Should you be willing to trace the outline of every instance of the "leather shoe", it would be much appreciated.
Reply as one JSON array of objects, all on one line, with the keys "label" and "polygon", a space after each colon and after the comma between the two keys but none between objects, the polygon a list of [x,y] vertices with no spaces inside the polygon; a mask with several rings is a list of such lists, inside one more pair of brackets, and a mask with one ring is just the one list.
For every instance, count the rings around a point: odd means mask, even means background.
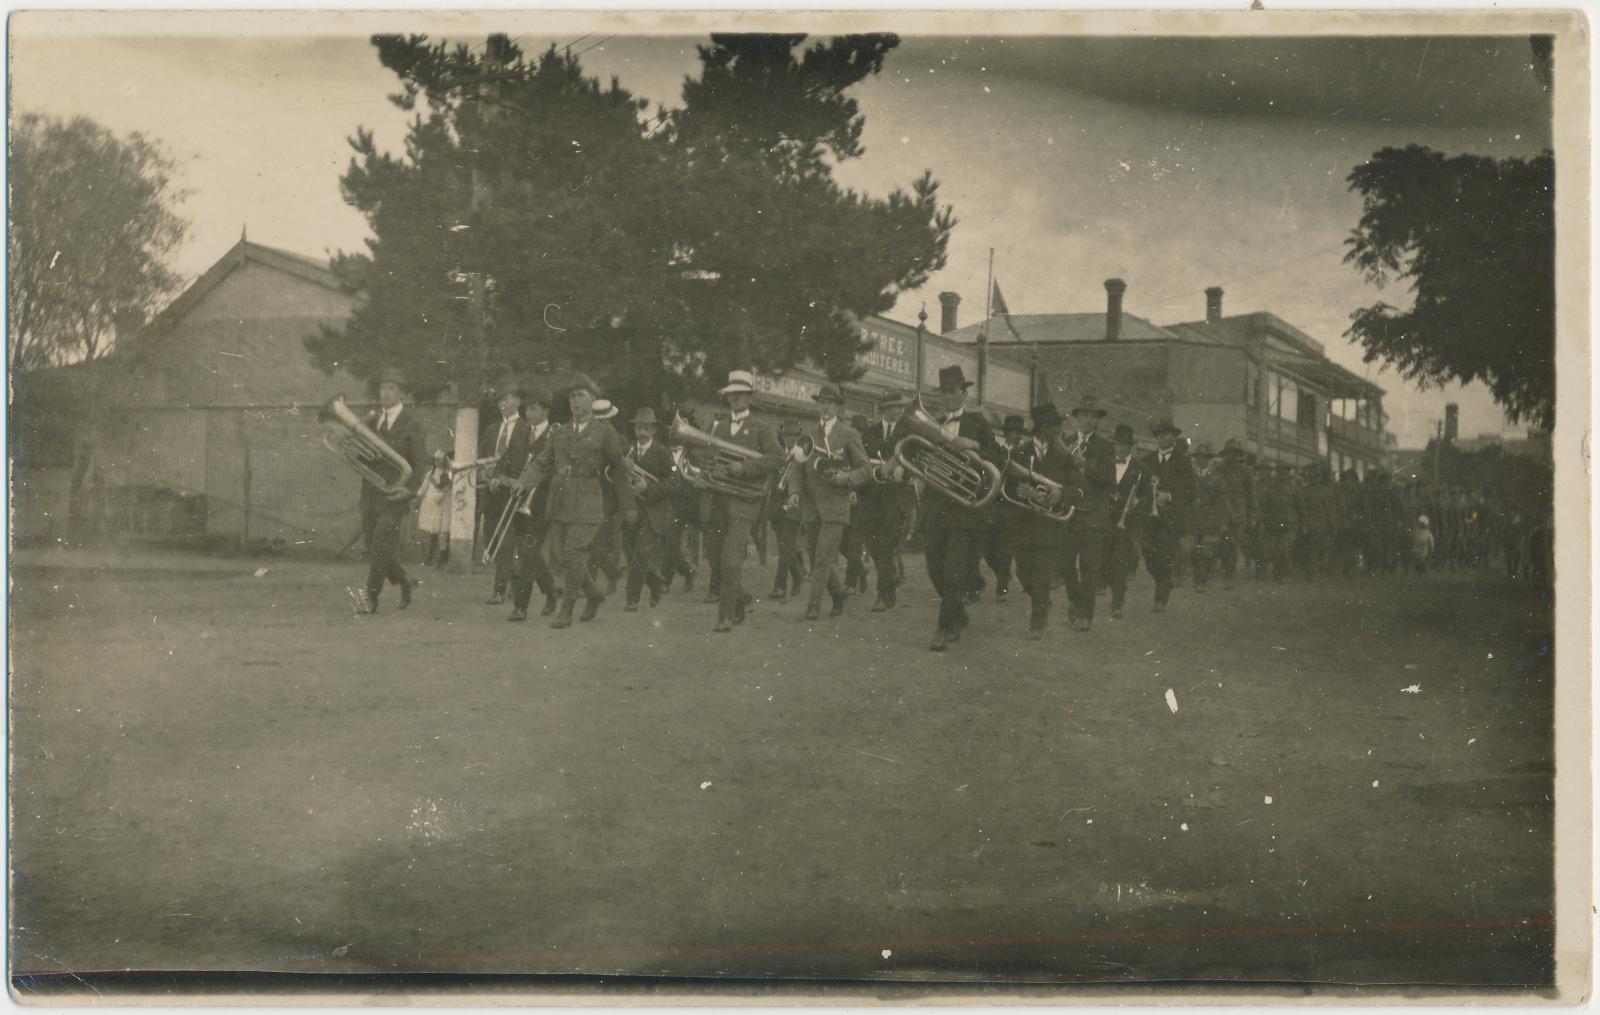
[{"label": "leather shoe", "polygon": [[746,618],[746,601],[747,597],[741,597],[735,606],[733,621],[735,625],[742,624]]},{"label": "leather shoe", "polygon": [[403,609],[411,605],[413,590],[417,583],[409,580],[402,582],[400,589],[399,607]]},{"label": "leather shoe", "polygon": [[710,593],[701,601],[705,604],[714,604],[720,602],[720,594],[714,593]]},{"label": "leather shoe", "polygon": [[871,608],[871,612],[885,612],[891,607],[884,597],[880,596]]},{"label": "leather shoe", "polygon": [[830,613],[830,617],[838,617],[845,611],[846,595],[835,595],[833,598],[833,604]]},{"label": "leather shoe", "polygon": [[582,622],[588,622],[593,620],[597,614],[600,605],[604,602],[606,595],[602,594],[586,597],[584,610],[578,619]]},{"label": "leather shoe", "polygon": [[489,599],[485,601],[485,605],[493,606],[504,604],[506,596],[502,593],[496,592]]},{"label": "leather shoe", "polygon": [[655,589],[650,591],[649,605],[653,608],[658,607],[662,599],[663,590]]},{"label": "leather shoe", "polygon": [[551,622],[550,627],[554,629],[564,629],[572,626],[572,617],[570,613],[566,612],[562,612]]},{"label": "leather shoe", "polygon": [[786,590],[774,587],[769,593],[768,600],[775,602],[782,602],[786,600],[787,596]]},{"label": "leather shoe", "polygon": [[508,622],[520,622],[527,620],[527,611],[522,608],[514,608],[508,617]]},{"label": "leather shoe", "polygon": [[730,633],[733,627],[724,619],[720,619],[713,629],[713,633]]},{"label": "leather shoe", "polygon": [[558,597],[552,593],[546,596],[545,603],[541,611],[541,616],[549,616],[555,613],[558,603]]},{"label": "leather shoe", "polygon": [[816,620],[820,618],[820,608],[818,604],[814,603],[809,603],[804,614],[804,619],[809,620]]},{"label": "leather shoe", "polygon": [[930,646],[930,650],[936,652],[942,652],[946,651],[946,634],[945,629],[941,628],[936,631],[936,634]]}]

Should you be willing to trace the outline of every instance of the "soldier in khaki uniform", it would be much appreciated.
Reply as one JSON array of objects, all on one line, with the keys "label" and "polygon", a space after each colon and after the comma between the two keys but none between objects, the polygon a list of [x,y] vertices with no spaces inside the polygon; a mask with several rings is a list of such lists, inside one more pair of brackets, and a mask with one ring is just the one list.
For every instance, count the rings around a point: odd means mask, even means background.
[{"label": "soldier in khaki uniform", "polygon": [[635,498],[624,462],[624,442],[609,423],[593,418],[593,404],[600,391],[597,385],[587,377],[580,377],[569,391],[572,421],[555,432],[539,456],[530,458],[521,478],[522,487],[536,487],[548,477],[550,485],[547,513],[549,526],[548,543],[552,554],[563,562],[565,593],[552,628],[569,628],[576,601],[581,594],[587,602],[580,620],[592,621],[606,596],[595,583],[587,565],[590,545],[605,519],[604,485],[607,475],[624,522],[630,526],[638,522]]}]

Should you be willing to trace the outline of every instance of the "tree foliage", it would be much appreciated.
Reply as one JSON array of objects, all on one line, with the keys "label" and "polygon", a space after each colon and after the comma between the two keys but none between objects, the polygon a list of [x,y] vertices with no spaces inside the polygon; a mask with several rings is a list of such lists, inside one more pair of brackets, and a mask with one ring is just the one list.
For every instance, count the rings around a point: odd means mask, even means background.
[{"label": "tree foliage", "polygon": [[165,266],[164,259],[185,237],[188,223],[174,210],[186,195],[177,184],[178,166],[159,144],[136,132],[121,138],[88,118],[61,119],[30,113],[16,119],[11,140],[9,266],[10,365],[16,371],[96,358],[109,352],[117,338],[139,330],[163,299],[177,290],[181,280]]},{"label": "tree foliage", "polygon": [[[937,186],[929,175],[881,200],[843,189],[832,180],[832,166],[861,154],[862,116],[845,91],[879,69],[893,36],[840,37],[793,55],[803,36],[715,36],[700,52],[702,74],[685,82],[682,109],[648,109],[614,79],[606,86],[584,74],[577,59],[553,48],[531,60],[501,36],[482,52],[421,37],[374,37],[379,58],[402,82],[394,102],[415,113],[402,154],[382,153],[367,130],[350,139],[355,155],[341,182],[346,200],[365,215],[373,234],[365,252],[337,257],[334,270],[366,298],[347,329],[326,332],[307,343],[321,364],[373,377],[384,363],[397,363],[426,385],[455,381],[470,385],[541,364],[590,371],[635,403],[698,388],[736,366],[781,370],[808,359],[837,377],[852,376],[863,344],[851,318],[881,312],[943,265],[952,217],[937,206]],[[491,279],[480,345],[467,285],[449,280],[467,274]]]},{"label": "tree foliage", "polygon": [[1354,312],[1348,334],[1363,345],[1367,362],[1382,360],[1398,368],[1403,377],[1426,386],[1482,380],[1512,418],[1552,427],[1555,401],[1555,284],[1554,161],[1550,151],[1532,159],[1498,159],[1467,155],[1452,157],[1415,145],[1381,150],[1349,175],[1350,188],[1363,196],[1363,215],[1348,241],[1346,259],[1377,286],[1404,279],[1412,295],[1412,307],[1403,310],[1382,301]]}]

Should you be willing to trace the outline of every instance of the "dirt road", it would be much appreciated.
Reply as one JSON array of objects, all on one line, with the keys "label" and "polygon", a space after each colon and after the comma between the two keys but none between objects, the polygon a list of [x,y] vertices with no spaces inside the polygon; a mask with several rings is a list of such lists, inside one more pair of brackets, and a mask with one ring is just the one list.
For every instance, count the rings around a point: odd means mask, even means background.
[{"label": "dirt road", "polygon": [[843,619],[803,622],[800,604],[758,604],[742,630],[713,637],[714,609],[683,593],[634,615],[609,602],[598,620],[560,633],[482,605],[487,579],[429,574],[412,610],[354,618],[346,593],[358,566],[241,563],[152,569],[21,568],[14,589],[13,763],[14,965],[21,972],[149,969],[556,971],[623,974],[1108,981],[1189,979],[1537,985],[1552,978],[1552,676],[1549,608],[1489,574],[1278,585],[1243,580],[1233,592],[1179,593],[1167,615],[1151,614],[1147,581],[1134,586],[1127,620],[1025,642],[1026,600],[978,605],[969,634],[942,657],[925,651],[934,613],[920,559],[907,558],[912,580],[897,611],[878,617],[856,598]]}]

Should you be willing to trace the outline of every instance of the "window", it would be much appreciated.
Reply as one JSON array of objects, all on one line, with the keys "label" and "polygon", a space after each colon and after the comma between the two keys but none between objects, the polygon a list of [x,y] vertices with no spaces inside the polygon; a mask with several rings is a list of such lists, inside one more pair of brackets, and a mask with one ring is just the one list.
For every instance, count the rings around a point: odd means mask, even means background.
[{"label": "window", "polygon": [[1296,419],[1299,426],[1306,428],[1316,428],[1318,403],[1316,396],[1308,392],[1303,392],[1299,399]]},{"label": "window", "polygon": [[1296,383],[1280,375],[1278,379],[1279,384],[1278,401],[1276,414],[1279,418],[1292,421],[1297,419],[1299,398],[1299,389]]},{"label": "window", "polygon": [[1262,377],[1260,368],[1256,363],[1247,361],[1245,388],[1245,401],[1248,408],[1253,409],[1259,409],[1261,381]]}]

